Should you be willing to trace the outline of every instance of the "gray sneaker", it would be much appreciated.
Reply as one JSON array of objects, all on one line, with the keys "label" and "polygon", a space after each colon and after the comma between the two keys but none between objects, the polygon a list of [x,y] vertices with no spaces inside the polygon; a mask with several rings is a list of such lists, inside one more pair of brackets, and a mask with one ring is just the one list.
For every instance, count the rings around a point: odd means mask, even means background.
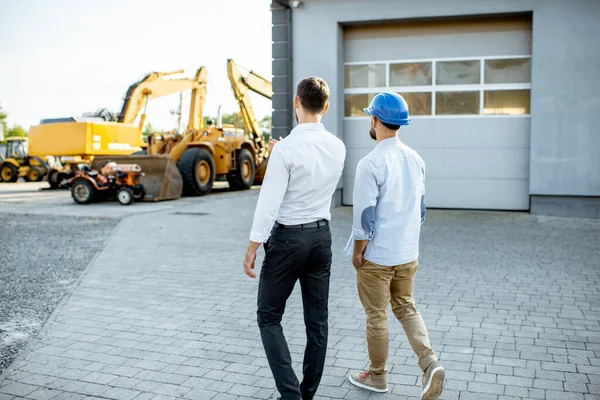
[{"label": "gray sneaker", "polygon": [[434,400],[438,398],[441,394],[443,389],[443,385],[445,377],[445,371],[439,362],[433,362],[427,369],[424,374],[422,379],[423,387],[422,396],[422,400]]},{"label": "gray sneaker", "polygon": [[388,392],[387,378],[385,374],[379,375],[372,374],[368,371],[361,372],[355,372],[349,374],[349,381],[354,385],[361,388],[372,391],[380,393]]}]

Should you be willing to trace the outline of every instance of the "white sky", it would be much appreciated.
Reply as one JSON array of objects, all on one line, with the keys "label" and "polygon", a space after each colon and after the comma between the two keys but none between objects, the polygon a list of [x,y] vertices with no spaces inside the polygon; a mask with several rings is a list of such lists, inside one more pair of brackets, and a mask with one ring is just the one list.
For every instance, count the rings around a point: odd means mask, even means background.
[{"label": "white sky", "polygon": [[[38,124],[40,119],[73,116],[103,108],[119,112],[127,87],[149,72],[185,69],[184,76],[192,77],[199,66],[206,66],[210,77],[204,115],[216,116],[219,104],[225,114],[239,110],[226,75],[226,58],[232,58],[243,67],[254,70],[267,78],[271,77],[271,23],[270,0],[59,0],[0,0],[0,104],[9,115],[7,123],[28,126]],[[179,95],[175,94],[149,103],[147,120],[158,129],[175,129],[176,119],[168,111],[179,106]],[[252,97],[258,119],[271,113],[271,102],[257,95]],[[185,112],[189,103],[189,92],[183,105]],[[188,113],[184,112],[184,126]]]}]

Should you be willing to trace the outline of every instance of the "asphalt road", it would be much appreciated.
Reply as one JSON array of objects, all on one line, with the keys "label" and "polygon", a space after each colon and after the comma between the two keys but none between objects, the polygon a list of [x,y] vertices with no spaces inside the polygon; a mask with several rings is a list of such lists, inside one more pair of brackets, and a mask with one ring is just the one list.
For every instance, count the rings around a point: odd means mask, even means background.
[{"label": "asphalt road", "polygon": [[32,215],[0,214],[0,373],[6,369],[22,349],[36,336],[47,319],[66,293],[70,291],[82,272],[102,246],[118,222],[117,219]]}]

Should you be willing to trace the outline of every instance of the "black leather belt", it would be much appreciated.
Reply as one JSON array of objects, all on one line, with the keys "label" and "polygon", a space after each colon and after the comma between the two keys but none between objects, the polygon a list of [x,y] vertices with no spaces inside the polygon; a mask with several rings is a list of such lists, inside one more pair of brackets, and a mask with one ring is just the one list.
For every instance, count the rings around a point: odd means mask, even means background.
[{"label": "black leather belt", "polygon": [[303,229],[318,228],[329,225],[329,222],[326,220],[321,220],[310,223],[294,225],[283,225],[277,222],[274,225],[275,228],[290,229]]}]

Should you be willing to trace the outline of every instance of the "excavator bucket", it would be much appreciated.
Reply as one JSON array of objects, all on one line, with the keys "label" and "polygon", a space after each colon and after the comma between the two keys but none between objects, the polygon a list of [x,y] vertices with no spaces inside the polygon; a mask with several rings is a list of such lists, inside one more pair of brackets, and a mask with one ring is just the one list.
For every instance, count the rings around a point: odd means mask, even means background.
[{"label": "excavator bucket", "polygon": [[183,185],[182,179],[176,164],[170,157],[151,156],[143,155],[132,155],[130,156],[109,156],[95,157],[92,163],[92,168],[99,170],[101,164],[105,161],[111,161],[126,164],[134,163],[140,166],[144,174],[141,178],[141,183],[144,188],[146,195],[143,201],[159,201],[176,199],[181,197]]}]

